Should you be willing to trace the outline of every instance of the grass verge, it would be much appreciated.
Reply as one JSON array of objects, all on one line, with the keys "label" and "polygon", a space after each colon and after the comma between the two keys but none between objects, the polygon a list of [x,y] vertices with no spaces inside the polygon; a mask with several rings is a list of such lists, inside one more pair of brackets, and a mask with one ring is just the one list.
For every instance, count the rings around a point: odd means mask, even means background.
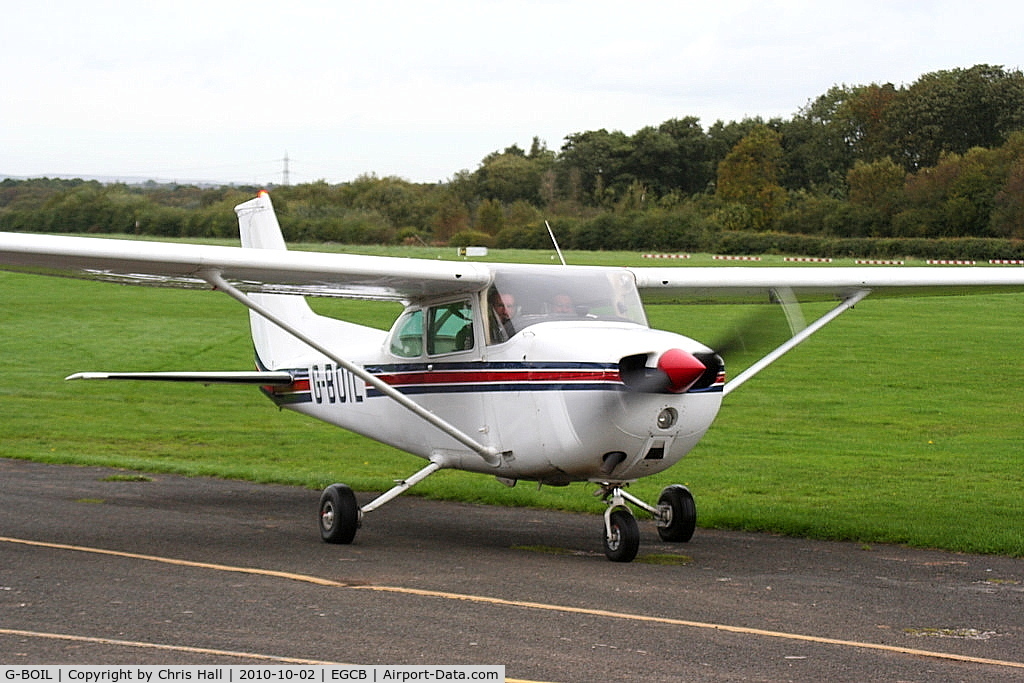
[{"label": "grass verge", "polygon": [[[668,483],[687,483],[697,496],[701,526],[751,530],[827,539],[893,543],[1024,557],[1024,411],[1020,332],[1024,318],[1022,294],[865,301],[728,398],[717,422],[699,447],[671,471],[636,483],[630,491],[650,501]],[[234,302],[211,293],[141,288],[0,273],[0,353],[6,369],[0,385],[0,456],[319,487],[341,480],[360,490],[382,490],[423,464],[416,458],[293,413],[279,413],[253,388],[145,383],[64,383],[60,378],[78,370],[248,369],[252,364],[246,312]],[[413,489],[416,495],[476,502],[600,512],[588,486],[538,490],[527,483],[511,489],[480,475],[443,471]],[[652,325],[706,340],[714,339],[752,313],[750,306],[665,306],[648,307]],[[331,300],[315,304],[322,311],[386,329],[400,309],[392,304]],[[730,360],[731,375],[758,355],[754,351]],[[640,260],[634,255],[618,255],[620,264]],[[601,263],[613,263],[617,255],[600,254]]]}]

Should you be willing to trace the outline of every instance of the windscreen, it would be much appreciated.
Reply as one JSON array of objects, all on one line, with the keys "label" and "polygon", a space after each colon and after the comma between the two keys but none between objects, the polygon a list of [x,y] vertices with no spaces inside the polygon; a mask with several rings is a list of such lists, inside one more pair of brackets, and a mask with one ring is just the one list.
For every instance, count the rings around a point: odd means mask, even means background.
[{"label": "windscreen", "polygon": [[584,320],[629,322],[647,326],[646,316],[632,274],[624,270],[602,268],[554,267],[499,269],[487,297],[488,311],[491,318],[491,343],[503,341],[513,333],[531,325],[543,322],[563,320]]}]

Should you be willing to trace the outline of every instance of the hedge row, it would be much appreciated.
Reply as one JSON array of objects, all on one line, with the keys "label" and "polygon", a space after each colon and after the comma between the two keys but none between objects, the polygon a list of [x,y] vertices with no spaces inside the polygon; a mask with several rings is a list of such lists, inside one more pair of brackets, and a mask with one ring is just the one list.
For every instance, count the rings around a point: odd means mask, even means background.
[{"label": "hedge row", "polygon": [[[719,223],[695,210],[656,210],[601,214],[592,218],[557,217],[549,221],[562,249],[717,253],[729,255],[780,254],[812,257],[892,259],[907,258],[963,260],[1024,259],[1024,240],[992,238],[877,238],[722,230]],[[231,208],[222,206],[200,210],[171,207],[150,207],[144,212],[110,203],[90,206],[67,206],[46,210],[0,212],[0,230],[52,232],[118,232],[173,237],[228,237],[237,235],[237,224]],[[388,244],[411,238],[412,229],[396,230],[378,213],[371,210],[346,210],[339,214],[313,218],[281,212],[279,216],[287,241]],[[509,227],[494,235],[473,231],[456,234],[451,241],[452,246],[480,245],[501,248],[550,249],[552,244],[546,227],[542,222],[520,227]]]},{"label": "hedge row", "polygon": [[[850,238],[782,233],[717,230],[701,219],[679,220],[677,215],[647,221],[648,214],[640,214],[632,220],[606,215],[588,221],[564,220],[551,222],[562,249],[647,251],[656,252],[697,252],[733,255],[777,254],[809,257],[887,259],[909,258],[955,260],[1024,259],[1024,241],[998,238]],[[551,240],[543,224],[525,228],[504,230],[495,237],[477,244],[504,248],[551,249]]]}]

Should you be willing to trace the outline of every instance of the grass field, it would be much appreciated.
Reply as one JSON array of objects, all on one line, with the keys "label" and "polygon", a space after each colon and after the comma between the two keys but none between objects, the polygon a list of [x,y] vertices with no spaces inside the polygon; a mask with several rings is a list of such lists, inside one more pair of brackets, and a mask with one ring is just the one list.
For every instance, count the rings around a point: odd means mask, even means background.
[{"label": "grass field", "polygon": [[[669,472],[636,483],[630,491],[652,501],[666,483],[687,483],[697,496],[701,526],[753,530],[866,543],[891,542],[969,552],[1024,556],[1024,366],[1021,362],[1024,294],[867,300],[727,398],[715,426],[697,449]],[[342,480],[358,490],[381,490],[423,465],[419,459],[293,413],[279,412],[254,388],[147,383],[65,383],[63,376],[80,370],[243,370],[252,367],[246,310],[214,293],[142,288],[0,273],[0,353],[5,369],[0,385],[0,456],[316,486]],[[444,470],[410,492],[431,497],[598,512],[603,508],[585,485],[539,490],[527,483],[510,490],[488,477]],[[648,307],[651,324],[709,341],[752,313],[750,306],[658,306]],[[386,328],[400,309],[392,304],[322,300],[313,304],[323,312]],[[573,254],[574,262],[650,265],[635,254]],[[491,253],[496,259],[548,261],[547,253]],[[729,360],[731,376],[757,355]],[[809,317],[826,308],[810,304]]]}]

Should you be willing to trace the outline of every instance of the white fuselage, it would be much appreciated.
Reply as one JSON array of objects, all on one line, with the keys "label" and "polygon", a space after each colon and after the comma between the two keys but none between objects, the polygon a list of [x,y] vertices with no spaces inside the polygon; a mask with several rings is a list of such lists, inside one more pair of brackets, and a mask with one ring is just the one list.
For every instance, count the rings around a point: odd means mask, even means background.
[{"label": "white fuselage", "polygon": [[[449,466],[513,480],[533,480],[555,485],[578,481],[622,482],[654,474],[673,465],[695,446],[713,422],[721,403],[721,377],[710,387],[679,394],[635,392],[624,386],[617,364],[623,356],[639,353],[656,354],[670,348],[707,352],[707,348],[690,339],[632,322],[581,321],[536,323],[502,344],[414,359],[393,355],[387,342],[355,351],[350,357],[362,367],[435,414],[502,454],[494,465],[329,360],[311,357],[303,366],[290,367],[297,381],[290,386],[266,391],[279,404],[428,459],[441,459]],[[671,423],[663,418],[667,410],[677,416]]]}]

